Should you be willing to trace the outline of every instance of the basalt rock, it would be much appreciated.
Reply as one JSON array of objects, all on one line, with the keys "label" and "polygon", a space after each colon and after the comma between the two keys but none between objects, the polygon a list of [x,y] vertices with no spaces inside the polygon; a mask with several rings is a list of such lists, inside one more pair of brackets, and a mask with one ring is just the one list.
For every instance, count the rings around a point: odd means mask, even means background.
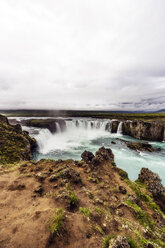
[{"label": "basalt rock", "polygon": [[93,153],[85,150],[81,155],[82,160],[86,162],[86,163],[90,163],[94,157]]},{"label": "basalt rock", "polygon": [[105,147],[101,147],[97,152],[96,150],[95,157],[92,152],[86,151],[83,152],[81,156],[83,161],[84,161],[88,164],[94,165],[94,166],[98,165],[104,161],[106,160],[110,160],[114,165],[114,156],[111,149],[106,149]]},{"label": "basalt rock", "polygon": [[153,172],[147,168],[142,168],[138,178],[141,182],[145,183],[148,187],[148,190],[156,197],[158,197],[162,195],[164,190],[159,175]]},{"label": "basalt rock", "polygon": [[128,135],[138,139],[140,139],[152,141],[162,141],[164,137],[164,124],[158,122],[154,122],[150,123],[151,122],[137,121],[124,121],[123,124],[122,131],[124,135]]},{"label": "basalt rock", "polygon": [[125,141],[126,144],[129,149],[137,151],[146,151],[153,152],[156,150],[152,147],[153,146],[147,143],[145,143],[131,142]]},{"label": "basalt rock", "polygon": [[18,124],[14,126],[9,124],[9,123],[6,117],[0,116],[0,163],[4,164],[7,163],[12,163],[17,162],[23,160],[31,160],[32,156],[31,154],[33,150],[37,147],[35,139],[30,137],[27,132],[22,131],[22,127]]},{"label": "basalt rock", "polygon": [[118,125],[119,125],[119,121],[115,120],[113,121],[112,122],[111,133],[117,133]]}]

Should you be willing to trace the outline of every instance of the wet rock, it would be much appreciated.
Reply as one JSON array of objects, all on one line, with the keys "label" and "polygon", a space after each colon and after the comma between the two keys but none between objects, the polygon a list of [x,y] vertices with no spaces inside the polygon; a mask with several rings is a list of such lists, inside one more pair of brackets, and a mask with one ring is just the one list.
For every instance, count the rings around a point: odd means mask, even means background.
[{"label": "wet rock", "polygon": [[140,151],[146,151],[153,152],[154,150],[154,148],[152,147],[153,146],[147,143],[143,143],[133,142],[126,142],[128,141],[125,142],[128,148],[133,150]]},{"label": "wet rock", "polygon": [[163,185],[161,184],[161,180],[158,174],[157,174],[153,172],[147,168],[142,168],[140,173],[138,177],[139,180],[143,183],[144,183],[148,186],[148,190],[152,193],[154,197],[158,198],[163,194],[164,188],[163,190]]},{"label": "wet rock", "polygon": [[127,240],[126,237],[121,236],[117,236],[117,237],[110,240],[109,244],[109,248],[130,248],[130,245],[129,245]]},{"label": "wet rock", "polygon": [[82,160],[86,162],[86,163],[90,163],[94,157],[93,153],[85,150],[81,155]]},{"label": "wet rock", "polygon": [[111,127],[111,133],[117,133],[118,125],[119,125],[119,121],[118,120],[114,120],[113,122],[112,120]]},{"label": "wet rock", "polygon": [[116,142],[112,141],[111,140],[111,144],[116,144]]}]

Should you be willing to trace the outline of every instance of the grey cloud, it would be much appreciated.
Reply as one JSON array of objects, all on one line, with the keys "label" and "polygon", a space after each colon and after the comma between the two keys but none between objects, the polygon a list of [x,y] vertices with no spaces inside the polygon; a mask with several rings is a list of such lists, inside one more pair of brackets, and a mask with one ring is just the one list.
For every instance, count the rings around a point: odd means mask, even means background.
[{"label": "grey cloud", "polygon": [[139,110],[143,109],[154,110],[165,107],[165,101],[163,95],[165,95],[165,36],[164,27],[165,17],[164,13],[165,5],[164,0],[133,0],[102,1],[98,0],[51,0],[47,1],[41,0],[30,0],[26,1],[18,0],[1,0],[0,5],[0,87],[1,91],[0,108],[28,108],[97,109],[116,110],[120,109]]}]

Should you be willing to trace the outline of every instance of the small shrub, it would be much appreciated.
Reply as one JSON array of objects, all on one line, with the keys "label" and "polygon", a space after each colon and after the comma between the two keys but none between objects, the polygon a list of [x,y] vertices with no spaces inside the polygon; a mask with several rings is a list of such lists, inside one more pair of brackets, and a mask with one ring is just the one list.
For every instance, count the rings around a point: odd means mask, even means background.
[{"label": "small shrub", "polygon": [[92,214],[90,209],[89,208],[81,207],[80,206],[79,210],[82,215],[87,217],[90,218],[91,218],[91,216]]},{"label": "small shrub", "polygon": [[102,248],[108,248],[109,246],[109,242],[111,238],[111,237],[112,236],[108,235],[106,236],[105,236],[103,240],[103,244]]},{"label": "small shrub", "polygon": [[66,185],[67,192],[68,190],[67,197],[68,201],[71,208],[76,207],[78,204],[78,198],[75,193],[72,189],[69,183]]},{"label": "small shrub", "polygon": [[95,211],[100,215],[104,214],[104,210],[98,207],[95,207]]},{"label": "small shrub", "polygon": [[138,248],[138,245],[133,238],[129,237],[127,237],[128,244],[129,244],[131,248]]},{"label": "small shrub", "polygon": [[50,219],[49,223],[48,224],[48,228],[52,235],[56,234],[60,234],[59,233],[63,226],[64,210],[61,208],[60,208],[56,210],[55,213],[54,217]]}]

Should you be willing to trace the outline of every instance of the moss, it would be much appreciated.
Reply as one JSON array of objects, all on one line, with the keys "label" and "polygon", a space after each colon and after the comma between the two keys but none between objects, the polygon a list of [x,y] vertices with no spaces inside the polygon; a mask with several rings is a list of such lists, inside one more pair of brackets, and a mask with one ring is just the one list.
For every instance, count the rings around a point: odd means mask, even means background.
[{"label": "moss", "polygon": [[111,238],[111,237],[112,236],[108,235],[104,237],[103,240],[103,244],[102,248],[108,248],[109,246],[109,242]]},{"label": "moss", "polygon": [[122,179],[128,179],[128,175],[127,172],[126,172],[123,170],[119,168],[117,168],[118,170],[118,172]]},{"label": "moss", "polygon": [[17,162],[19,162],[21,160],[30,160],[31,158],[31,149],[34,144],[35,146],[35,140],[29,137],[27,133],[22,132],[21,128],[17,128],[8,124],[0,123],[0,163],[3,164],[9,163],[11,164]]},{"label": "moss", "polygon": [[55,212],[55,216],[54,214],[53,218],[50,219],[48,224],[48,228],[52,235],[57,234],[59,234],[62,228],[63,228],[64,222],[63,224],[64,214],[64,210],[61,208],[57,209]]},{"label": "moss", "polygon": [[79,210],[82,215],[87,217],[90,218],[91,218],[92,214],[90,209],[89,208],[81,207],[80,206]]},{"label": "moss", "polygon": [[128,244],[130,245],[130,248],[138,248],[139,246],[135,240],[131,237],[127,237]]},{"label": "moss", "polygon": [[152,229],[154,228],[155,224],[150,218],[148,214],[144,211],[136,204],[132,202],[129,200],[128,199],[125,203],[129,206],[134,210],[134,214],[135,218],[139,221],[139,223],[145,227],[148,227]]},{"label": "moss", "polygon": [[104,214],[104,210],[98,207],[95,207],[95,211],[100,215],[103,215]]},{"label": "moss", "polygon": [[104,235],[104,232],[102,228],[101,229],[101,225],[100,227],[97,223],[94,228],[94,229],[100,233],[102,235]]},{"label": "moss", "polygon": [[146,186],[138,181],[135,182],[137,183],[132,182],[129,180],[125,179],[125,180],[127,183],[135,193],[139,199],[143,201],[147,204],[149,208],[155,211],[156,211],[163,216],[164,216],[164,215],[157,204],[155,203],[153,198],[151,194],[150,195],[150,196],[144,193],[141,189],[142,188],[146,188]]}]

